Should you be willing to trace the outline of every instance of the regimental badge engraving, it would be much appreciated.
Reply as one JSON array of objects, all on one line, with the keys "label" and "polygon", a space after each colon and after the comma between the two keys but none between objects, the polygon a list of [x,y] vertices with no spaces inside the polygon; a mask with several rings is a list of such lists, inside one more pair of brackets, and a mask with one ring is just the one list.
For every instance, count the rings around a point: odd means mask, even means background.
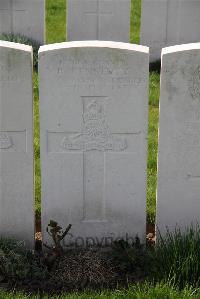
[{"label": "regimental badge engraving", "polygon": [[6,133],[0,133],[0,149],[8,149],[12,147],[13,147],[13,141],[11,137]]},{"label": "regimental badge engraving", "polygon": [[64,137],[61,143],[61,147],[65,150],[76,150],[89,151],[93,150],[104,151],[124,151],[127,147],[127,142],[126,138],[121,137],[116,137],[115,135],[111,134],[107,123],[103,104],[98,102],[99,101],[95,99],[91,99],[85,106],[83,114],[83,134],[75,134]]}]

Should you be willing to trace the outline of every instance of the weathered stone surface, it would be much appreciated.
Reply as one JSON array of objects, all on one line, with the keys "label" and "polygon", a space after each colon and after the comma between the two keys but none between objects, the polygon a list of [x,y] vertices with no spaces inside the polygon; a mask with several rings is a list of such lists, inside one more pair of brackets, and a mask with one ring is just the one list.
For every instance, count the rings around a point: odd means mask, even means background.
[{"label": "weathered stone surface", "polygon": [[90,40],[102,40],[122,42],[129,42],[130,38],[130,12],[131,0],[68,0],[68,14],[67,18],[68,22],[67,28],[69,41]]},{"label": "weathered stone surface", "polygon": [[176,223],[182,230],[193,222],[200,221],[200,125],[200,43],[177,46],[163,49],[162,60],[161,94],[160,103],[159,151],[158,176],[157,207],[157,225],[161,233],[165,233],[166,225],[171,230],[175,229]]},{"label": "weathered stone surface", "polygon": [[72,224],[72,235],[69,242],[86,246],[86,238],[94,238],[89,241],[93,244],[101,243],[105,244],[118,237],[135,237],[137,233],[143,242],[145,240],[146,222],[146,150],[148,107],[148,48],[129,44],[110,42],[73,42],[40,47],[39,56],[40,92],[41,142],[42,188],[42,223],[44,240],[48,242],[48,236],[45,229],[50,219],[56,220],[63,226],[67,226],[68,222]]},{"label": "weathered stone surface", "polygon": [[38,42],[44,45],[45,37],[45,0],[0,0],[0,34],[4,33],[7,34],[18,34],[23,35],[37,41]]},{"label": "weathered stone surface", "polygon": [[34,238],[34,206],[33,167],[33,106],[32,83],[32,47],[12,43],[0,41],[0,236],[10,237],[14,237],[20,240],[25,240],[27,245],[32,247]]},{"label": "weathered stone surface", "polygon": [[191,43],[200,41],[200,33],[198,29],[200,26],[200,0],[143,0],[142,3],[141,35],[140,43],[146,45],[150,47],[150,61],[160,60],[161,56],[161,49],[164,47],[180,44]]}]

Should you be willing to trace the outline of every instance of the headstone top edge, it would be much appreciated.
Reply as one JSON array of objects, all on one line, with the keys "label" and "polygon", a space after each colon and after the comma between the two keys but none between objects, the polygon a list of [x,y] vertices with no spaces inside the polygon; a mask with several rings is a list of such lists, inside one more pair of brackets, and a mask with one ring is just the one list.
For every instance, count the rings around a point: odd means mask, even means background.
[{"label": "headstone top edge", "polygon": [[12,49],[19,50],[32,53],[33,51],[32,46],[30,46],[22,44],[11,42],[5,41],[1,41],[0,39],[0,48],[8,48]]},{"label": "headstone top edge", "polygon": [[127,50],[144,53],[149,54],[149,47],[133,44],[120,42],[106,41],[99,41],[93,40],[95,41],[76,41],[60,43],[53,44],[41,46],[39,50],[39,54],[50,51],[63,49],[78,48],[88,48],[86,47],[107,48],[116,49]]},{"label": "headstone top edge", "polygon": [[190,44],[173,45],[175,46],[166,47],[162,49],[162,55],[161,53],[162,57],[164,55],[175,53],[178,52],[182,52],[192,50],[200,50],[200,43],[189,43]]}]

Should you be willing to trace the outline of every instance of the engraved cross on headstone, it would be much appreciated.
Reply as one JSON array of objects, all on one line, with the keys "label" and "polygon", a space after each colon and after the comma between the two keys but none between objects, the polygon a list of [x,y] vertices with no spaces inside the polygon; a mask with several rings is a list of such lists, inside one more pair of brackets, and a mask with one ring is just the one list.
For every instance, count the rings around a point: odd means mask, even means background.
[{"label": "engraved cross on headstone", "polygon": [[106,221],[105,192],[106,159],[106,152],[120,152],[127,151],[129,146],[128,141],[134,135],[139,135],[141,132],[127,134],[121,133],[111,133],[106,119],[105,108],[105,104],[107,100],[107,97],[96,96],[94,97],[82,97],[83,107],[83,128],[81,133],[76,132],[70,133],[66,133],[60,144],[63,152],[76,151],[81,151],[83,154],[83,192],[84,196],[83,201],[83,221]]},{"label": "engraved cross on headstone", "polygon": [[2,31],[1,26],[2,26],[1,23],[1,15],[3,14],[7,16],[9,19],[10,17],[10,24],[9,28],[6,29],[6,32],[9,32],[13,34],[14,32],[14,25],[13,21],[14,17],[14,13],[19,12],[27,12],[27,10],[25,9],[20,9],[14,8],[14,5],[13,0],[10,0],[9,3],[9,4],[6,8],[2,7],[2,5],[0,2],[0,31]]},{"label": "engraved cross on headstone", "polygon": [[113,12],[106,11],[102,11],[101,7],[100,0],[96,0],[98,1],[95,3],[97,3],[96,10],[92,12],[86,12],[84,13],[86,17],[93,16],[97,17],[96,18],[96,25],[97,23],[96,32],[96,39],[100,39],[101,38],[100,33],[101,29],[100,31],[102,19],[104,17],[109,17],[113,16]]}]

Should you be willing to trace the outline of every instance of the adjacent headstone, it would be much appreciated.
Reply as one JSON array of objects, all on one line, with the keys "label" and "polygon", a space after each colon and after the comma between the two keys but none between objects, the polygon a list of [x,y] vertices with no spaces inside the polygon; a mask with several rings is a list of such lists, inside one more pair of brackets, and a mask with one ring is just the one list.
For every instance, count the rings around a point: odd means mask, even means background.
[{"label": "adjacent headstone", "polygon": [[106,245],[117,238],[134,238],[137,234],[144,242],[146,229],[146,165],[148,102],[148,48],[129,44],[111,42],[89,41],[87,42],[74,42],[44,46],[39,50],[40,96],[41,139],[42,205],[42,223],[44,240],[49,242],[46,228],[50,219],[57,221],[61,226],[65,227],[70,223],[72,224],[71,237],[69,241],[70,245],[87,245],[87,241],[93,245],[102,244]]},{"label": "adjacent headstone", "polygon": [[32,48],[28,46],[5,42],[0,41],[0,236],[9,237],[13,237],[19,240],[25,240],[28,247],[33,247],[34,235],[34,210],[33,163],[33,105],[32,82]]},{"label": "adjacent headstone", "polygon": [[161,96],[160,101],[160,116],[159,139],[158,172],[157,211],[157,224],[158,228],[163,235],[166,231],[167,226],[169,230],[174,231],[176,226],[183,230],[192,223],[196,225],[196,221],[200,222],[200,125],[200,43],[192,44],[171,47],[163,49],[162,56]]},{"label": "adjacent headstone", "polygon": [[45,0],[0,0],[0,34],[12,34],[16,35],[19,34],[27,37],[31,39],[36,41],[41,44],[44,44],[45,40]]},{"label": "adjacent headstone", "polygon": [[200,26],[200,0],[142,0],[142,7],[141,30],[141,38],[140,43],[146,45],[150,47],[150,61],[160,60],[161,56],[161,49],[164,47],[180,44],[191,43],[200,41],[200,32],[198,29]]},{"label": "adjacent headstone", "polygon": [[129,42],[130,38],[130,12],[131,0],[68,0],[68,14],[67,18],[68,22],[67,28],[68,36],[68,41],[99,40],[115,41],[124,42]]}]

